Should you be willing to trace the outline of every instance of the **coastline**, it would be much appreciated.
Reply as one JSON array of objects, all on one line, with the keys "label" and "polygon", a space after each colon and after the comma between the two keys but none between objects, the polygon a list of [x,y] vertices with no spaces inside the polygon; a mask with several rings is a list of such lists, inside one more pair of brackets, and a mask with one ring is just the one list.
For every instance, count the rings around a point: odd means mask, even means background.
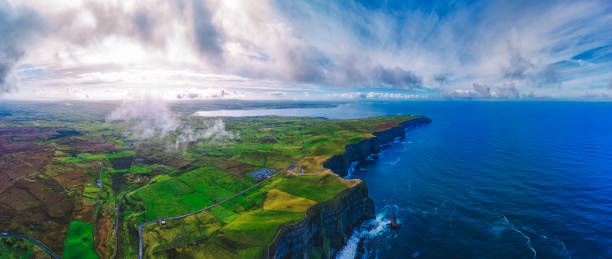
[{"label": "coastline", "polygon": [[393,139],[403,136],[407,130],[426,124],[431,123],[431,119],[424,117],[418,117],[407,121],[401,122],[400,125],[386,130],[373,133],[374,137],[365,139],[357,143],[347,145],[343,154],[333,156],[323,163],[323,167],[327,168],[342,177],[346,177],[352,162],[364,162],[369,155],[380,152],[381,148],[386,144],[393,141]]},{"label": "coastline", "polygon": [[[344,190],[331,199],[314,205],[306,211],[304,219],[297,223],[281,227],[278,232],[272,244],[267,247],[264,254],[268,258],[291,258],[308,257],[333,258],[344,245],[355,227],[360,225],[364,220],[374,218],[374,202],[368,195],[366,183],[357,179],[358,183]],[[347,176],[351,163],[357,161],[362,162],[366,160],[369,155],[379,152],[384,144],[391,142],[396,138],[404,135],[406,131],[415,127],[430,123],[431,119],[424,117],[419,117],[402,122],[399,126],[373,133],[374,137],[368,138],[354,144],[347,145],[343,154],[333,156],[324,162],[323,167],[328,168],[339,177]]]}]

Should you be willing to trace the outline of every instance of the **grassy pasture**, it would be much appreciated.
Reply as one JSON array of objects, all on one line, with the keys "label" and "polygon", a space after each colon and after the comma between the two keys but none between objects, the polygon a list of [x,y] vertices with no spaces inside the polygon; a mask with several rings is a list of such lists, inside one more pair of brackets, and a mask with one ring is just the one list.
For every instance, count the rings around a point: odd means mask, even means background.
[{"label": "grassy pasture", "polygon": [[280,227],[286,224],[294,223],[302,219],[305,216],[303,212],[274,211],[260,210],[255,210],[242,214],[232,222],[222,228],[222,233],[218,237],[235,244],[240,247],[264,247],[272,241]]},{"label": "grassy pasture", "polygon": [[[226,130],[238,133],[240,141],[214,145],[203,143],[192,144],[185,152],[192,160],[190,166],[163,176],[157,176],[147,185],[134,192],[137,202],[143,205],[147,219],[179,215],[196,210],[227,198],[247,188],[257,181],[248,174],[262,168],[268,168],[282,171],[298,159],[297,166],[305,166],[308,173],[320,172],[322,162],[334,155],[344,153],[346,145],[371,137],[373,132],[384,130],[397,125],[397,121],[408,120],[407,116],[369,118],[360,120],[328,120],[317,118],[293,118],[271,117],[225,118]],[[331,199],[347,187],[347,183],[335,175],[328,173],[299,175],[281,174],[261,185],[229,201],[193,216],[205,215],[215,218],[207,223],[197,223],[199,228],[206,227],[215,231],[203,232],[189,231],[197,226],[187,226],[186,220],[180,220],[176,223],[152,227],[147,236],[148,250],[154,257],[161,258],[176,253],[199,258],[259,258],[264,247],[271,243],[280,227],[302,220],[306,210],[317,203]]]},{"label": "grassy pasture", "polygon": [[317,175],[293,176],[287,176],[279,183],[274,187],[289,194],[309,199],[318,202],[324,201],[330,199],[338,193],[346,188],[346,185],[340,181],[337,176],[330,174],[321,174]]},{"label": "grassy pasture", "polygon": [[286,211],[295,212],[304,212],[316,203],[315,201],[301,197],[292,195],[277,189],[272,189],[267,192],[267,197],[263,205],[263,209],[266,210]]},{"label": "grassy pasture", "polygon": [[201,194],[197,192],[193,192],[193,193],[182,195],[181,198],[185,204],[187,204],[192,211],[195,211],[207,206],[214,204],[213,202],[209,200]]},{"label": "grassy pasture", "polygon": [[67,238],[65,242],[65,246],[63,256],[63,258],[68,259],[95,259],[99,258],[93,248],[93,225],[89,223],[85,222],[77,221],[71,221],[69,226]]}]

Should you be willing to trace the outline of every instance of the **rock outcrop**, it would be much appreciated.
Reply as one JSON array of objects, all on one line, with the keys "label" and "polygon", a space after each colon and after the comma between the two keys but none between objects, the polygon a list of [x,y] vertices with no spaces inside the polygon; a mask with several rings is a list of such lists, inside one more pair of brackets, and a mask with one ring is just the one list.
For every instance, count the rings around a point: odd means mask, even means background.
[{"label": "rock outcrop", "polygon": [[[373,218],[375,214],[373,201],[368,195],[368,191],[365,183],[361,181],[354,185],[344,190],[330,200],[316,204],[307,210],[305,218],[296,224],[285,226],[278,233],[274,242],[264,251],[266,258],[333,258],[346,242],[352,233],[354,227],[358,226],[364,220]],[[325,162],[324,166],[341,176],[346,176],[351,163],[355,161],[364,161],[369,155],[379,152],[382,145],[404,135],[406,129],[431,122],[430,118],[420,117],[402,123],[398,126],[388,130],[374,133],[375,137],[367,139],[355,144],[347,145],[345,154],[334,156]]]}]

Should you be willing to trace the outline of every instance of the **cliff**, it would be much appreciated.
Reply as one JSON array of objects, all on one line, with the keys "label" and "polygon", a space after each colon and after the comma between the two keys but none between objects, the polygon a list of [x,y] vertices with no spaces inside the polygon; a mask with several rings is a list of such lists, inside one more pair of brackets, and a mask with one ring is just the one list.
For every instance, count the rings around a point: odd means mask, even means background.
[{"label": "cliff", "polygon": [[[304,219],[298,223],[281,228],[274,241],[265,251],[266,258],[333,258],[338,251],[350,236],[354,227],[359,225],[363,220],[369,219],[375,216],[373,201],[369,198],[366,184],[361,181],[355,185],[344,190],[333,198],[327,201],[319,203],[308,209]],[[374,133],[375,137],[366,139],[358,143],[347,146],[344,154],[334,156],[324,162],[324,166],[330,169],[337,174],[343,176],[347,174],[351,162],[365,160],[370,154],[379,152],[382,144],[389,142],[396,138],[404,135],[406,129],[431,122],[430,118],[420,117],[402,123],[398,126],[388,130]]]},{"label": "cliff", "polygon": [[354,226],[360,225],[361,221],[375,216],[373,201],[368,197],[367,188],[364,182],[360,181],[359,183],[352,187],[347,188],[331,199],[327,201],[319,203],[308,209],[305,218],[297,224],[287,226],[282,228],[279,232],[273,244],[268,247],[267,252],[267,258],[332,258],[338,250],[344,245],[346,240],[350,235]]},{"label": "cliff", "polygon": [[346,152],[343,154],[334,156],[323,163],[323,166],[330,169],[337,174],[343,177],[347,175],[351,163],[355,161],[364,162],[369,155],[380,151],[382,145],[391,141],[396,138],[404,135],[406,130],[421,125],[426,124],[431,122],[431,119],[424,117],[421,117],[403,122],[400,126],[395,127],[388,130],[372,133],[376,137],[366,139],[358,143],[352,144],[346,146]]}]

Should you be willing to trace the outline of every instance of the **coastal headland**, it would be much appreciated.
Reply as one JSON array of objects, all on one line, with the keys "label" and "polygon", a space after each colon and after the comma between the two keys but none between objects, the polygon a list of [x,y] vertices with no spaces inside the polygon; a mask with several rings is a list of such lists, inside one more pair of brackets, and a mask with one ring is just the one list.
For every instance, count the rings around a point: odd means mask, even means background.
[{"label": "coastal headland", "polygon": [[[379,151],[382,145],[404,135],[406,129],[430,122],[428,118],[417,116],[387,116],[345,120],[270,116],[256,117],[216,118],[181,116],[180,121],[199,137],[190,139],[185,132],[176,131],[164,136],[145,138],[127,134],[135,126],[128,121],[99,122],[99,110],[77,112],[59,109],[50,115],[31,118],[4,117],[0,138],[3,152],[0,167],[12,176],[1,183],[2,193],[0,204],[6,213],[0,219],[7,229],[2,232],[22,235],[38,241],[54,253],[65,258],[136,258],[256,258],[333,257],[346,241],[354,227],[374,216],[373,201],[368,197],[366,183],[356,179],[344,179],[352,163],[360,161]],[[31,254],[43,254],[37,246],[24,240],[2,238],[2,248],[15,255],[21,255],[24,248]],[[68,122],[57,119],[68,118]]]}]

